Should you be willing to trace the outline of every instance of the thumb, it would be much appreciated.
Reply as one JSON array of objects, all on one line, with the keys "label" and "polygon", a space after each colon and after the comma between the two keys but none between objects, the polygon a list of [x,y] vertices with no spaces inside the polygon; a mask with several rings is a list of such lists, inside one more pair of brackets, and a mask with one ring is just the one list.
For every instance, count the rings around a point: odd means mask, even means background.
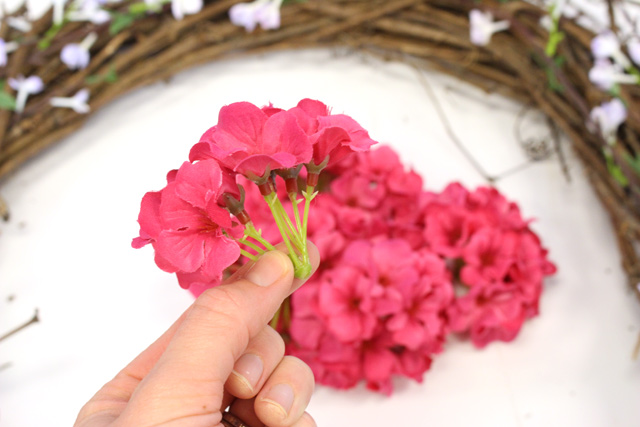
[{"label": "thumb", "polygon": [[[193,303],[166,349],[154,367],[139,385],[122,415],[121,420],[131,421],[130,425],[159,424],[171,420],[204,418],[209,425],[215,425],[219,420],[225,382],[231,373],[235,362],[244,352],[252,338],[266,326],[280,306],[283,300],[304,282],[293,279],[293,267],[287,255],[279,251],[270,251],[262,256],[243,276],[236,281],[207,290]],[[309,250],[314,270],[319,260],[317,248],[310,244]]]}]

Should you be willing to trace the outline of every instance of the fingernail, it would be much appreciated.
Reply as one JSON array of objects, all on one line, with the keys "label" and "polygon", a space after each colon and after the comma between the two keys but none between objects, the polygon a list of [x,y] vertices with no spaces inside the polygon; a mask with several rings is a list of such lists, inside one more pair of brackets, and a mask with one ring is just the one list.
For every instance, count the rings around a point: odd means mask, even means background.
[{"label": "fingernail", "polygon": [[294,399],[294,392],[290,385],[286,384],[277,384],[270,389],[263,401],[271,404],[276,407],[278,411],[282,413],[282,417],[285,418],[292,406]]},{"label": "fingernail", "polygon": [[240,357],[236,362],[234,366],[233,373],[252,391],[254,391],[257,384],[262,375],[264,367],[262,359],[256,355],[247,353]]},{"label": "fingernail", "polygon": [[289,261],[287,257],[284,253],[275,250],[266,253],[259,259],[249,271],[246,276],[246,279],[262,287],[266,287],[271,285],[283,276],[289,267],[288,265]]}]

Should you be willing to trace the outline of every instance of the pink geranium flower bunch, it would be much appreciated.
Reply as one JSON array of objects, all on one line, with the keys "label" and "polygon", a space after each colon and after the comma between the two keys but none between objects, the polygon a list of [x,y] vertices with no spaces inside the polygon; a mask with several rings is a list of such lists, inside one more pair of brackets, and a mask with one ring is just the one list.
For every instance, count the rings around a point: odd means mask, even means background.
[{"label": "pink geranium flower bunch", "polygon": [[432,355],[441,351],[447,329],[445,313],[454,296],[450,276],[443,261],[428,251],[413,251],[406,240],[382,237],[353,241],[346,246],[336,264],[324,269],[292,297],[292,317],[289,332],[291,341],[288,347],[289,352],[303,359],[311,366],[318,382],[340,388],[351,388],[364,379],[368,388],[386,393],[392,393],[392,376],[405,376],[420,381],[431,363]]},{"label": "pink geranium flower bunch", "polygon": [[511,341],[516,337],[525,320],[538,314],[538,306],[544,277],[554,274],[557,268],[547,259],[547,250],[542,247],[539,239],[522,218],[517,205],[506,200],[496,189],[482,187],[471,193],[459,184],[451,184],[440,194],[431,193],[429,202],[425,210],[425,242],[434,252],[447,259],[455,276],[456,298],[447,311],[448,324],[452,331],[469,334],[473,343],[480,348],[493,341]]},{"label": "pink geranium flower bunch", "polygon": [[[363,380],[369,389],[391,393],[393,377],[406,377],[421,381],[435,354],[442,351],[446,335],[453,332],[469,336],[478,348],[492,341],[511,341],[517,334],[525,320],[536,315],[543,279],[555,270],[539,240],[522,217],[517,206],[492,188],[481,187],[471,192],[458,183],[451,184],[440,193],[424,191],[421,177],[403,166],[398,156],[391,148],[383,146],[375,150],[357,154],[327,168],[320,181],[313,208],[315,215],[308,221],[308,235],[320,249],[321,263],[318,271],[287,303],[284,317],[273,322],[289,340],[287,351],[306,361],[312,368],[319,383],[339,388],[351,388]],[[264,235],[276,235],[277,229],[266,226]],[[292,211],[293,205],[284,202],[285,211]],[[280,197],[286,200],[286,193],[282,191]],[[260,218],[268,218],[264,211]]]},{"label": "pink geranium flower bunch", "polygon": [[334,114],[322,102],[306,99],[288,110],[242,102],[223,107],[216,125],[206,131],[190,152],[189,161],[168,174],[165,188],[144,195],[139,216],[140,236],[133,240],[133,247],[154,246],[156,264],[165,271],[176,273],[180,284],[196,295],[220,283],[222,277],[273,247],[272,242],[283,239],[298,277],[308,277],[310,270],[306,237],[314,241],[320,251],[321,263],[317,273],[283,304],[271,323],[287,340],[287,351],[307,361],[319,383],[346,389],[364,381],[368,388],[391,394],[394,377],[407,377],[421,382],[435,355],[443,350],[448,333],[467,335],[478,348],[496,340],[509,341],[516,337],[525,320],[537,315],[543,279],[556,271],[540,241],[515,205],[493,188],[481,187],[471,192],[456,182],[440,192],[424,191],[421,175],[405,168],[396,152],[385,146],[369,151],[373,142],[366,131],[348,115]]},{"label": "pink geranium flower bunch", "polygon": [[[269,211],[292,260],[297,277],[308,277],[311,268],[307,250],[307,233],[310,205],[316,193],[317,176],[323,168],[340,160],[350,153],[366,151],[374,142],[355,120],[345,115],[332,115],[329,108],[321,102],[305,99],[292,109],[284,110],[269,106],[261,108],[247,102],[235,103],[221,108],[216,125],[207,130],[190,151],[189,159],[178,170],[169,172],[166,186],[160,191],[147,193],[142,200],[139,218],[140,236],[133,240],[132,247],[139,248],[151,243],[155,251],[155,263],[164,271],[176,273],[181,286],[197,292],[220,283],[224,271],[241,257],[253,259],[274,247],[255,226],[245,206],[245,194],[256,190],[247,190],[247,186],[255,187],[264,201],[261,209]],[[289,216],[276,192],[276,175],[284,178],[286,199],[294,208]],[[297,180],[302,167],[309,178],[303,195],[304,203],[299,199]]]}]

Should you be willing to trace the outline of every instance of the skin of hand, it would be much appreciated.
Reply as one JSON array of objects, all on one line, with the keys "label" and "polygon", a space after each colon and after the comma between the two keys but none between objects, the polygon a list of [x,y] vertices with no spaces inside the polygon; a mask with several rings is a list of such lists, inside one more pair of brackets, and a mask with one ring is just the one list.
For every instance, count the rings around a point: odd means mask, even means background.
[{"label": "skin of hand", "polygon": [[[284,341],[268,324],[284,299],[304,283],[293,277],[293,267],[287,255],[279,251],[269,251],[254,263],[245,266],[220,286],[205,291],[160,338],[153,343],[103,387],[80,411],[74,427],[132,426],[136,427],[157,426],[222,427],[222,411],[230,405],[230,412],[252,427],[309,427],[317,425],[306,410],[314,387],[314,379],[310,368],[298,358],[284,355]],[[319,262],[318,249],[310,242],[309,251],[314,272]]]}]

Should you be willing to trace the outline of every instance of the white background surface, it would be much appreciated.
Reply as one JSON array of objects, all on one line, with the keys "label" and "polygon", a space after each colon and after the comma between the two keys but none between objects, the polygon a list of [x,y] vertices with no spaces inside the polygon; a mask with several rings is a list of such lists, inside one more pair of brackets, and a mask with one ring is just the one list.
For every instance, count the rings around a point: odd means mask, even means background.
[{"label": "white background surface", "polygon": [[[325,50],[282,54],[220,62],[182,73],[167,84],[158,84],[125,96],[97,113],[84,128],[24,168],[0,189],[12,211],[12,221],[0,225],[0,334],[28,318],[37,306],[43,321],[0,343],[0,363],[11,362],[11,367],[0,371],[0,426],[71,426],[81,406],[106,382],[171,324],[192,300],[171,275],[161,272],[153,263],[152,249],[132,250],[129,243],[139,230],[136,221],[142,194],[163,187],[166,171],[179,166],[203,131],[214,124],[221,106],[242,100],[288,108],[304,97],[316,98],[356,118],[379,142],[391,144],[407,163],[423,175],[428,188],[438,190],[454,179],[472,187],[484,183],[449,139],[413,68]],[[320,426],[428,425],[433,426],[634,426],[640,425],[640,362],[630,358],[640,330],[640,304],[626,287],[609,219],[588,184],[566,143],[572,182],[565,181],[555,156],[499,181],[498,188],[519,203],[525,216],[539,219],[533,224],[560,270],[547,284],[541,302],[541,316],[525,324],[518,338],[510,344],[495,343],[480,352],[467,343],[450,340],[444,353],[437,356],[423,383],[397,381],[395,394],[389,398],[358,388],[346,393],[319,386],[309,409]],[[522,107],[497,97],[488,97],[460,82],[437,75],[427,75],[461,140],[491,174],[499,173],[526,160],[513,135],[514,118]],[[529,128],[530,135],[545,136],[547,129]]]}]

